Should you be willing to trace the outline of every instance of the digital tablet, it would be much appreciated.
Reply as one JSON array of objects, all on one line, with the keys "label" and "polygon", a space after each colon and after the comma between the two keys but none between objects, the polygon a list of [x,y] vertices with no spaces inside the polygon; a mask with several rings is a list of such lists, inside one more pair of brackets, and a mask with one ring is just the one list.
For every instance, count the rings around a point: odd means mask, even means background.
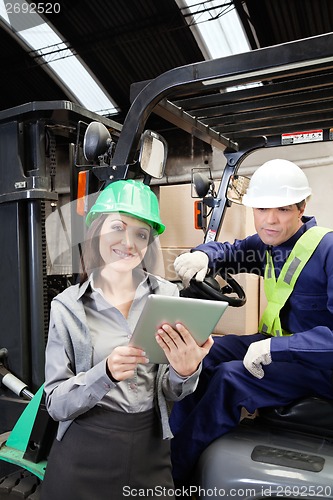
[{"label": "digital tablet", "polygon": [[162,349],[158,344],[155,338],[155,334],[161,325],[167,323],[174,327],[177,322],[183,324],[193,336],[199,345],[202,345],[208,338],[228,306],[228,302],[180,297],[157,295],[148,295],[146,303],[135,328],[129,344],[144,350],[151,363],[169,363]]}]

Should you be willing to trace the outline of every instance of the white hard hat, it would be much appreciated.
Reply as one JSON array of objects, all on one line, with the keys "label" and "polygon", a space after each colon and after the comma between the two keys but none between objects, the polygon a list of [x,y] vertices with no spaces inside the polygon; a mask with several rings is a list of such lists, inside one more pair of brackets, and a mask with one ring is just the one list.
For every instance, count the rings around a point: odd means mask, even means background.
[{"label": "white hard hat", "polygon": [[257,208],[276,208],[290,205],[301,202],[309,197],[312,192],[308,182],[307,178],[303,172],[297,165],[290,161],[282,159],[275,159],[266,162],[256,170],[252,177],[248,188],[243,198],[242,203],[246,206]]}]

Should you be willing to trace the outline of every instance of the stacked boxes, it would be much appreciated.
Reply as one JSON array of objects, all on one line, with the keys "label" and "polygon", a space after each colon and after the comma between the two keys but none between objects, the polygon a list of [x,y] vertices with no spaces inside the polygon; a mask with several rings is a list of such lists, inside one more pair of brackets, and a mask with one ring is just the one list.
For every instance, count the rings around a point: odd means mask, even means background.
[{"label": "stacked boxes", "polygon": [[[164,269],[160,268],[160,274],[170,280],[178,280],[173,267],[173,262],[178,255],[202,243],[204,235],[202,231],[194,228],[194,200],[191,196],[191,185],[160,186],[160,203],[161,217],[166,226],[166,230],[160,237],[160,244],[162,249]],[[260,296],[260,280],[257,276],[245,274],[233,276],[244,287],[247,297],[246,305],[240,308],[229,307],[218,324],[215,333],[220,334],[251,334],[256,333],[258,327],[261,301]],[[253,224],[252,209],[239,205],[233,204],[227,211],[222,227],[219,240],[232,242],[236,239],[241,239],[255,232]]]}]

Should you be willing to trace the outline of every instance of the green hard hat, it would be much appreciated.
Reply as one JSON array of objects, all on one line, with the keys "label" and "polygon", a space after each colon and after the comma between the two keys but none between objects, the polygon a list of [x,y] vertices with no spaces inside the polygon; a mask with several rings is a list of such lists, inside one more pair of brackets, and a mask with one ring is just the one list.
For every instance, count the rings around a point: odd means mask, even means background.
[{"label": "green hard hat", "polygon": [[117,212],[124,213],[142,220],[154,228],[158,234],[164,233],[165,227],[160,218],[158,200],[156,196],[151,190],[149,186],[141,182],[130,179],[128,180],[121,180],[113,182],[106,187],[99,195],[96,201],[87,215],[86,222],[88,226],[102,213],[108,213]]}]

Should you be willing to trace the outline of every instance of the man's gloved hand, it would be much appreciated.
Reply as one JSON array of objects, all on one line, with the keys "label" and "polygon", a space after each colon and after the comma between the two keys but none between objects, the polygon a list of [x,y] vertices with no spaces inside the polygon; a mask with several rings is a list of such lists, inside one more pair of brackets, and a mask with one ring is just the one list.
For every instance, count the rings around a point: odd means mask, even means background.
[{"label": "man's gloved hand", "polygon": [[267,365],[272,362],[270,350],[271,338],[268,338],[260,341],[254,342],[250,345],[244,358],[243,363],[246,369],[255,377],[260,379],[264,377],[264,371],[261,365]]},{"label": "man's gloved hand", "polygon": [[175,259],[174,266],[175,270],[184,284],[186,288],[189,284],[190,280],[196,275],[195,279],[198,281],[203,281],[207,273],[209,260],[207,255],[203,252],[199,251],[195,251],[189,254],[189,252],[182,254]]}]

